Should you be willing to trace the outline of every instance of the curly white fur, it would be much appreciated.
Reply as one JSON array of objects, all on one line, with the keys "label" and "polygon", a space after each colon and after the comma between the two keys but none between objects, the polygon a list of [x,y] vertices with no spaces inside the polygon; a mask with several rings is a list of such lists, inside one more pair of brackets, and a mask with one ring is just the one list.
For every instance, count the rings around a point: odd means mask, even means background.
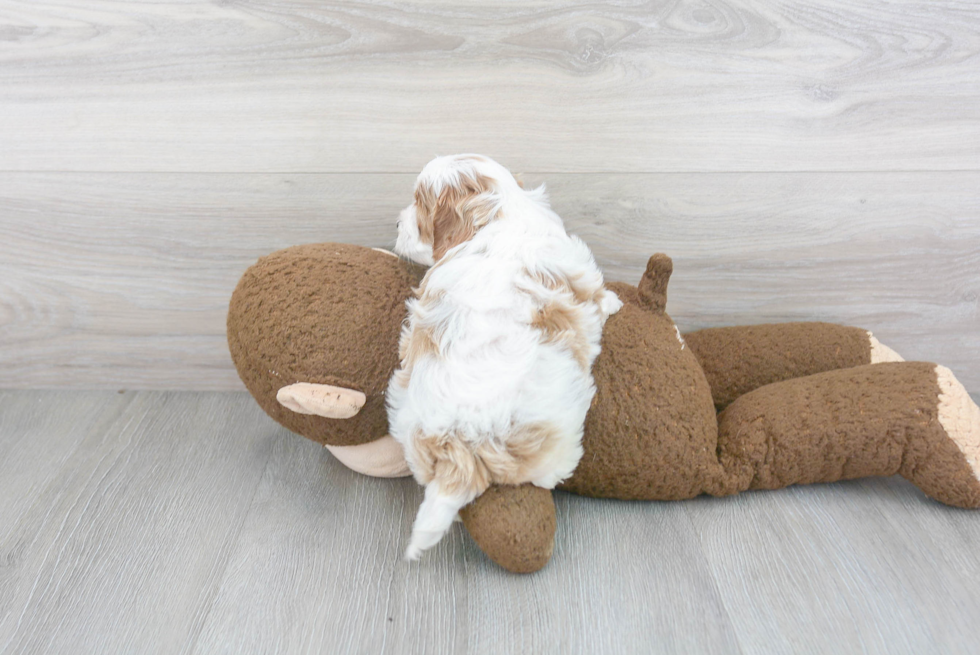
[{"label": "curly white fur", "polygon": [[599,351],[602,325],[623,303],[603,286],[603,277],[585,243],[566,233],[561,218],[551,210],[543,187],[526,192],[509,172],[494,161],[476,154],[436,158],[424,168],[416,184],[416,201],[399,215],[396,253],[431,266],[409,306],[400,344],[401,365],[390,382],[387,399],[391,434],[402,445],[415,478],[427,487],[406,556],[413,560],[441,539],[460,510],[493,483],[530,483],[551,489],[573,472],[582,455],[583,424],[595,391],[590,368]]}]

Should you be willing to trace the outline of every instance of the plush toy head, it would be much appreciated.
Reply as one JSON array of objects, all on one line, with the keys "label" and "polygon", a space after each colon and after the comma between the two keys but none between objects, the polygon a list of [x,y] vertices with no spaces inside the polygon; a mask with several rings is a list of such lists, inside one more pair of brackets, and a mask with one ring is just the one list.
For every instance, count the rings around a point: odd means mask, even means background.
[{"label": "plush toy head", "polygon": [[[230,352],[243,382],[263,409],[284,427],[324,445],[346,447],[372,442],[388,435],[384,391],[398,360],[397,344],[405,303],[424,271],[386,252],[355,246],[328,243],[291,247],[264,257],[245,272],[232,297],[228,315],[227,330]],[[333,394],[304,393],[306,384],[326,385]]]}]

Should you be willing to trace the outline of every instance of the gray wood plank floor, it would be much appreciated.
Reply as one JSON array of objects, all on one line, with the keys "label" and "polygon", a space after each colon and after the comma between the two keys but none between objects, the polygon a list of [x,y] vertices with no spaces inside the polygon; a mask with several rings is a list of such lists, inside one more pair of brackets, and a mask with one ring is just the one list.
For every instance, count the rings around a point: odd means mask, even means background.
[{"label": "gray wood plank floor", "polygon": [[554,559],[543,571],[530,576],[509,575],[486,560],[459,526],[417,565],[399,560],[421,495],[413,480],[378,481],[351,473],[316,445],[277,427],[245,393],[189,392],[0,391],[0,653],[623,653],[975,653],[980,629],[980,514],[939,506],[900,479],[877,479],[672,503],[596,501],[558,493],[559,529]]}]

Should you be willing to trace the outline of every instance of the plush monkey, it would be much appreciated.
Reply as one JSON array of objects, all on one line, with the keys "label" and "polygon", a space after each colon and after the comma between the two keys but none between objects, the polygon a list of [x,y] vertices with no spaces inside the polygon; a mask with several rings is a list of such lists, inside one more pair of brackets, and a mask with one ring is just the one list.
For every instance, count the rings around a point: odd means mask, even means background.
[{"label": "plush monkey", "polygon": [[[586,421],[583,458],[575,472],[559,489],[597,498],[677,500],[704,494],[724,496],[747,490],[874,476],[902,475],[939,502],[962,507],[980,507],[980,411],[948,368],[928,363],[906,362],[863,329],[823,323],[795,323],[709,329],[682,335],[665,311],[666,291],[673,264],[666,255],[653,255],[638,285],[609,283],[625,304],[605,325],[601,352],[592,369],[597,390]],[[398,363],[397,344],[406,302],[426,271],[383,251],[350,245],[328,243],[290,247],[265,257],[246,271],[231,298],[227,327],[230,351],[243,382],[264,410],[284,427],[326,446],[343,464],[368,475],[388,477],[410,475],[399,445],[388,435],[384,398],[388,381]],[[542,568],[551,557],[556,521],[551,492],[524,484],[518,487],[495,486],[460,513],[469,532],[491,559],[511,571],[530,572]]]}]

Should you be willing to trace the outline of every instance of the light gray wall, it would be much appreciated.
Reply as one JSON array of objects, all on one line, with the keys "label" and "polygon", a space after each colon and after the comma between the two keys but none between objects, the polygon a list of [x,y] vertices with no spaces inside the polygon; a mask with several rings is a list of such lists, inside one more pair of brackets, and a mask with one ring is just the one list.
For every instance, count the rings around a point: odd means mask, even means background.
[{"label": "light gray wall", "polygon": [[224,311],[240,273],[261,254],[295,243],[336,240],[373,246],[391,245],[396,211],[408,202],[414,175],[432,155],[471,150],[490,154],[534,182],[547,181],[555,207],[592,246],[611,279],[636,280],[648,254],[662,250],[676,259],[669,309],[682,328],[787,320],[829,320],[865,326],[906,357],[949,364],[972,392],[980,391],[980,6],[955,2],[868,3],[855,1],[621,3],[616,7],[531,2],[354,4],[313,1],[240,3],[0,2],[0,371],[0,387],[240,388],[224,344]]}]

